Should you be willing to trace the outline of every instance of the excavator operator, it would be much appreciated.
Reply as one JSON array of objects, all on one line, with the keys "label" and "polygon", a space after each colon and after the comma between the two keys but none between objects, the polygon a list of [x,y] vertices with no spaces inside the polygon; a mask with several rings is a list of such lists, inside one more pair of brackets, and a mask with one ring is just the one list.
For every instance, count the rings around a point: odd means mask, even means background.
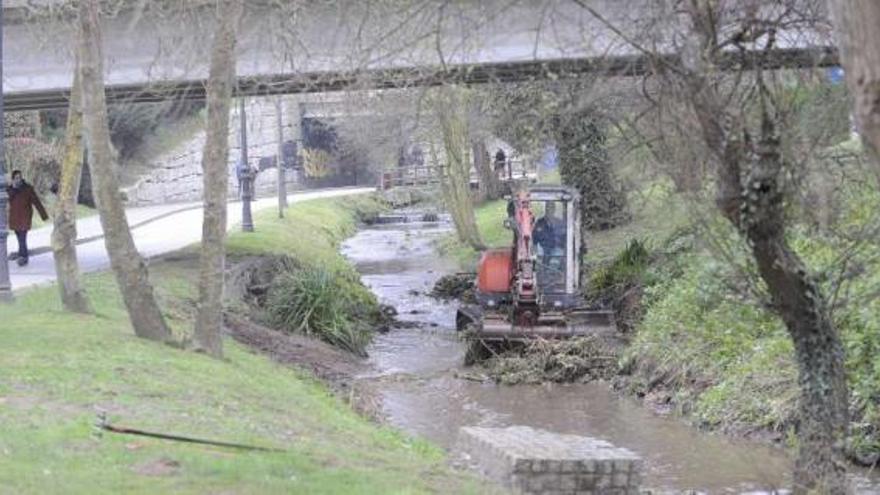
[{"label": "excavator operator", "polygon": [[546,203],[544,216],[536,222],[533,236],[536,244],[540,247],[540,270],[546,274],[550,274],[554,279],[564,275],[562,268],[564,264],[566,233],[566,227],[561,214],[557,212],[557,204],[551,201]]}]

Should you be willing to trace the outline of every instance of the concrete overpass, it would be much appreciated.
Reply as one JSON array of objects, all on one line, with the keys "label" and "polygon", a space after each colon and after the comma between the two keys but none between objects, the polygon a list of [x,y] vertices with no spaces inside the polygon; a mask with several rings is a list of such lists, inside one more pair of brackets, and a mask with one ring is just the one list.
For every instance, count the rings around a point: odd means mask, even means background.
[{"label": "concrete overpass", "polygon": [[[627,42],[570,0],[499,0],[447,2],[428,0],[378,2],[343,1],[332,3],[248,1],[239,40],[237,95],[265,95],[434,86],[448,83],[475,84],[572,77],[594,74],[613,76],[639,76],[650,72],[660,59],[673,59],[673,54],[651,57],[635,51]],[[103,26],[108,102],[160,102],[172,98],[203,99],[214,20],[211,6],[200,0],[181,2],[132,2],[130,7],[108,18]],[[75,29],[64,1],[39,0],[44,6],[31,11],[21,5],[5,29],[4,89],[8,111],[65,107],[73,71],[72,51]],[[745,60],[760,60],[769,68],[837,65],[837,56],[827,32],[788,31],[777,35],[780,47],[770,59],[748,56]],[[629,36],[644,36],[644,18],[654,14],[652,0],[603,0],[591,2],[609,21],[630,30]],[[722,68],[740,68],[742,58],[732,53],[722,63]],[[654,46],[669,46],[663,38],[650,40]]]}]

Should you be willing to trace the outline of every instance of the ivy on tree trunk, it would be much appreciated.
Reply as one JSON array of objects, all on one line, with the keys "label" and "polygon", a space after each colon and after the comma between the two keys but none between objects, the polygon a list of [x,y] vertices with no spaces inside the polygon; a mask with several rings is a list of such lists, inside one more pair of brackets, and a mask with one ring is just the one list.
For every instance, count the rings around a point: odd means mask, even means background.
[{"label": "ivy on tree trunk", "polygon": [[605,230],[625,223],[629,219],[626,209],[626,196],[622,189],[616,185],[611,169],[611,163],[607,152],[604,133],[589,115],[582,115],[560,124],[557,134],[557,146],[559,150],[560,172],[563,183],[577,188],[581,195],[581,215],[583,228],[590,230]]}]

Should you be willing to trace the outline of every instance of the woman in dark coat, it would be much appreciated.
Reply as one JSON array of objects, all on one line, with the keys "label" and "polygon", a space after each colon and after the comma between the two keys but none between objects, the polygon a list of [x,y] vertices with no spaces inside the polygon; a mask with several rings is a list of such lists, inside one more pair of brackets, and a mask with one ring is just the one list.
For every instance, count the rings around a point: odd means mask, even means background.
[{"label": "woman in dark coat", "polygon": [[19,267],[28,264],[27,232],[31,230],[33,213],[35,207],[44,221],[48,220],[48,215],[37,194],[33,187],[23,180],[21,170],[14,170],[12,174],[12,184],[6,189],[9,197],[9,227],[16,235],[19,247],[17,257]]}]

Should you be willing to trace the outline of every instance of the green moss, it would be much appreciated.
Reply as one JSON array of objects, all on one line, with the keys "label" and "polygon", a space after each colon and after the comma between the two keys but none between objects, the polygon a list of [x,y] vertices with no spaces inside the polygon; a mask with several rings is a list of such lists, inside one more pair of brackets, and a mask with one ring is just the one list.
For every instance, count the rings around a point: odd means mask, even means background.
[{"label": "green moss", "polygon": [[[227,339],[224,361],[135,338],[110,273],[85,275],[85,285],[97,310],[94,316],[72,315],[61,310],[55,286],[21,292],[13,305],[0,306],[0,448],[0,493],[377,493],[483,493],[487,487],[448,468],[442,452],[434,446],[364,420],[306,373],[278,365]],[[314,263],[330,262],[342,269],[334,250],[337,242],[354,228],[355,206],[348,199],[294,204],[285,221],[259,216],[257,235],[234,234],[229,241],[239,253],[258,251],[293,252]],[[162,305],[177,334],[190,332],[196,275],[191,256],[152,262],[150,271]],[[106,411],[111,422],[150,430],[282,448],[284,453],[239,452],[181,443],[111,434],[95,435],[92,427],[98,411]],[[168,461],[179,464],[173,475],[149,475],[151,465]]]}]

